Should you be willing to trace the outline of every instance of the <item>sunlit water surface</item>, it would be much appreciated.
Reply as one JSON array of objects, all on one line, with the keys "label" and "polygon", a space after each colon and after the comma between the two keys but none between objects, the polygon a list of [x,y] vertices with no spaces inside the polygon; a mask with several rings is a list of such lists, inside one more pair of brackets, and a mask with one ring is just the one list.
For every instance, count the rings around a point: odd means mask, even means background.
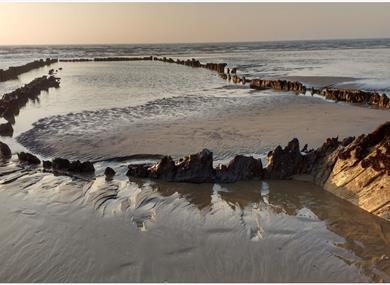
[{"label": "sunlit water surface", "polygon": [[[333,281],[345,282],[366,281],[390,281],[390,227],[388,223],[365,212],[311,184],[291,181],[244,182],[230,185],[197,185],[166,183],[147,180],[129,180],[125,175],[128,162],[96,162],[96,178],[56,176],[36,169],[20,169],[14,155],[12,161],[0,165],[0,195],[5,205],[1,209],[0,251],[3,258],[0,262],[0,281],[75,281],[122,281],[229,281],[256,282]],[[9,92],[54,68],[63,67],[57,74],[61,78],[61,87],[41,94],[38,100],[29,103],[16,118],[14,139],[3,139],[16,151],[26,148],[43,157],[56,157],[55,147],[67,147],[66,158],[103,159],[98,153],[84,154],[71,143],[88,141],[92,149],[99,144],[99,134],[109,133],[114,144],[116,130],[141,129],[158,124],[206,118],[219,113],[233,113],[238,109],[252,108],[265,113],[280,106],[299,103],[316,104],[322,99],[269,91],[255,92],[246,86],[230,84],[211,71],[155,62],[86,62],[80,63],[61,63],[21,75],[18,80],[0,83],[0,93]],[[389,88],[389,40],[349,41],[184,45],[49,47],[0,47],[1,68],[43,57],[76,57],[146,55],[152,54],[186,58],[194,56],[203,62],[222,61],[239,68],[240,75],[268,77],[315,76],[340,78],[338,85],[351,84],[387,92]],[[242,150],[239,145],[225,153],[215,151],[216,158],[225,161],[237,153],[249,154],[251,150]],[[112,166],[118,173],[114,181],[106,182],[102,175],[106,166]],[[56,146],[46,142],[56,137]],[[265,155],[265,150],[255,153],[261,157]],[[115,149],[109,156],[115,156]]]}]

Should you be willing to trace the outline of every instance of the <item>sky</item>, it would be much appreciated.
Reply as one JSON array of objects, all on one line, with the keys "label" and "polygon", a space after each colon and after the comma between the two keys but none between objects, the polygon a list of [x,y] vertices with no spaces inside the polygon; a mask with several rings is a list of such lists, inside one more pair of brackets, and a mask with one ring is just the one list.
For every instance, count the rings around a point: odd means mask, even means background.
[{"label": "sky", "polygon": [[45,3],[0,3],[0,45],[35,44],[104,44],[127,43],[166,43],[215,42],[263,41],[350,38],[371,38],[390,37],[390,3],[57,3]]}]

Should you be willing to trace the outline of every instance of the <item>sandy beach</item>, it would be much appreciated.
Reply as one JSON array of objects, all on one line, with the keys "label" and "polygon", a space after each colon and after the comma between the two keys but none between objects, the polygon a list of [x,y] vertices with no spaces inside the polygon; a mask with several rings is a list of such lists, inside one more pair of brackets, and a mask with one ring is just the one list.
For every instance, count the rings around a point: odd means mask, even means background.
[{"label": "sandy beach", "polygon": [[[381,40],[383,48],[369,40],[302,41],[267,43],[236,43],[129,45],[96,45],[0,48],[0,58],[9,65],[24,64],[2,72],[0,92],[7,95],[1,103],[3,118],[1,122],[0,197],[0,282],[390,282],[390,236],[388,182],[388,154],[390,113],[384,93],[390,94],[390,74],[385,60],[390,53],[390,40]],[[363,86],[370,99],[381,93],[378,100],[335,102],[318,95],[310,96],[309,87],[340,86]],[[277,87],[260,85],[270,78],[298,80],[304,83],[284,82]],[[61,60],[25,62],[43,55],[65,57]],[[186,158],[175,162],[166,156],[157,166],[149,167],[163,155]],[[243,75],[258,79],[257,87],[243,79]],[[360,139],[341,142],[342,138],[369,134]],[[293,138],[299,139],[300,147],[293,143],[282,150]],[[338,137],[340,141],[330,140],[317,152],[327,138]],[[300,151],[305,144],[317,151]],[[230,161],[234,162],[225,167],[212,168]]]},{"label": "sandy beach", "polygon": [[[380,124],[390,120],[390,113],[385,110],[374,109],[343,103],[328,102],[323,99],[309,96],[281,95],[275,94],[273,104],[261,103],[257,105],[233,107],[204,115],[165,121],[153,120],[113,127],[97,131],[87,130],[83,133],[74,133],[70,130],[58,128],[51,132],[46,130],[44,125],[39,126],[24,134],[21,140],[26,146],[40,154],[50,156],[54,155],[72,158],[95,159],[101,159],[138,154],[168,154],[176,157],[200,151],[203,147],[212,150],[217,158],[222,159],[238,154],[265,154],[279,144],[284,146],[294,137],[299,139],[302,146],[307,143],[310,148],[315,148],[322,144],[328,137],[340,137],[356,136],[372,131]],[[70,122],[61,125],[68,129]]]}]

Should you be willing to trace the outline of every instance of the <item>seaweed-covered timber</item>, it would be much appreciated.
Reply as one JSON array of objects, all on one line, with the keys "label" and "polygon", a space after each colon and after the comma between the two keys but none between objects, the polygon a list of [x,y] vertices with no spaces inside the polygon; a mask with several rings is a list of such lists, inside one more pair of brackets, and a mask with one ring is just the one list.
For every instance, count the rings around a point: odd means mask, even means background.
[{"label": "seaweed-covered timber", "polygon": [[[231,81],[236,84],[243,84],[250,83],[250,88],[259,90],[272,89],[278,91],[292,91],[298,94],[306,94],[307,88],[303,83],[297,81],[279,80],[255,79],[250,80],[237,75],[237,68],[226,68],[227,64],[225,63],[210,63],[202,64],[200,61],[193,58],[192,59],[182,60],[164,57],[154,57],[153,60],[184,65],[192,67],[200,67],[215,71],[217,71],[222,79]],[[328,99],[339,101],[343,101],[351,103],[355,103],[366,104],[386,109],[390,109],[390,101],[386,94],[381,95],[376,92],[370,92],[361,90],[328,88],[317,89],[313,88],[311,90],[312,94],[318,94]]]},{"label": "seaweed-covered timber", "polygon": [[174,60],[173,58],[161,57],[163,58],[155,57],[152,60],[159,61],[170,63],[174,63],[192,67],[205,68],[211,70],[216,71],[221,74],[225,74],[225,67],[228,65],[225,63],[208,63],[204,64],[200,63],[200,61],[193,58],[192,59],[182,60],[178,59]]},{"label": "seaweed-covered timber", "polygon": [[250,88],[255,89],[263,90],[264,89],[272,89],[282,91],[295,91],[299,93],[306,93],[306,88],[302,83],[295,81],[295,82],[283,80],[270,80],[254,79],[250,81]]},{"label": "seaweed-covered timber", "polygon": [[227,165],[223,165],[213,168],[213,155],[211,151],[205,149],[198,153],[190,155],[175,161],[168,155],[154,165],[147,164],[129,165],[127,175],[131,177],[151,178],[175,182],[203,183],[210,182],[233,182],[252,179],[301,179],[308,180],[368,211],[384,218],[390,220],[390,122],[387,122],[368,135],[362,135],[357,138],[349,137],[340,141],[336,138],[330,138],[318,149],[308,151],[306,146],[301,152],[298,139],[294,138],[285,148],[278,146],[268,154],[268,164],[264,169],[260,160],[249,157],[238,155]]},{"label": "seaweed-covered timber", "polygon": [[[96,61],[131,61],[148,60],[159,61],[167,63],[173,63],[196,68],[204,68],[218,72],[218,73],[222,79],[230,81],[236,84],[250,84],[250,88],[259,90],[272,89],[278,91],[292,91],[298,94],[306,94],[307,88],[303,83],[296,81],[264,79],[247,79],[238,75],[237,74],[237,68],[227,68],[227,63],[208,63],[202,64],[200,61],[193,58],[184,60],[169,58],[171,57],[158,57],[149,56],[145,57],[116,57],[96,58],[60,59],[61,62],[73,62]],[[385,93],[381,95],[376,92],[370,92],[361,90],[329,88],[311,88],[312,95],[317,94],[331,100],[353,103],[365,104],[385,109],[390,109],[390,100]]]},{"label": "seaweed-covered timber", "polygon": [[57,88],[59,87],[59,78],[52,76],[44,76],[36,78],[29,83],[9,93],[4,94],[0,100],[0,116],[4,118],[9,122],[0,124],[0,136],[13,136],[13,130],[12,125],[15,121],[14,116],[19,114],[19,109],[25,106],[29,99],[33,100],[37,98],[42,90],[47,90],[52,87]]},{"label": "seaweed-covered timber", "polygon": [[369,92],[361,90],[347,89],[341,89],[331,88],[333,89],[328,88],[318,89],[312,88],[311,93],[320,95],[328,99],[338,101],[343,101],[347,102],[354,103],[366,104],[376,106],[380,108],[385,108],[390,109],[390,101],[386,94],[381,95],[376,92]]},{"label": "seaweed-covered timber", "polygon": [[[259,90],[272,89],[278,91],[292,91],[298,94],[306,94],[307,88],[303,83],[297,81],[262,79],[254,79],[250,80],[237,75],[237,68],[226,68],[227,64],[225,63],[210,63],[202,64],[200,61],[193,58],[192,59],[182,60],[164,57],[154,57],[153,60],[184,65],[192,67],[200,67],[215,71],[217,71],[222,79],[231,81],[236,84],[243,84],[250,83],[250,88]],[[313,88],[311,90],[312,94],[318,94],[328,99],[353,103],[367,104],[381,108],[390,109],[390,101],[386,94],[381,95],[376,92],[369,92],[361,90],[328,88],[317,89]]]},{"label": "seaweed-covered timber", "polygon": [[0,69],[0,82],[16,79],[21,74],[31,71],[31,70],[39,68],[50,65],[57,62],[58,60],[59,59],[55,59],[47,58],[46,60],[40,59],[20,66],[10,67],[6,70]]}]

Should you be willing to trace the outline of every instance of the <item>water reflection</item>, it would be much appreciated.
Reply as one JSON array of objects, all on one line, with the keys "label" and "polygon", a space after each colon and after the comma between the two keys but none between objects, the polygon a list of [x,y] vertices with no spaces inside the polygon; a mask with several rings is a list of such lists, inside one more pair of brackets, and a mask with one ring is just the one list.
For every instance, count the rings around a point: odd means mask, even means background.
[{"label": "water reflection", "polygon": [[[390,281],[390,223],[364,211],[310,183],[294,181],[251,181],[232,184],[200,184],[172,183],[140,179],[128,179],[119,175],[113,181],[106,181],[102,175],[88,181],[73,177],[57,176],[34,169],[22,169],[16,162],[12,161],[0,165],[0,189],[17,196],[23,193],[30,196],[27,200],[40,198],[46,206],[57,202],[72,204],[78,201],[102,214],[102,219],[118,216],[130,218],[124,224],[126,228],[132,223],[145,234],[142,238],[153,244],[162,239],[171,243],[174,249],[180,250],[184,246],[191,249],[188,255],[188,262],[201,264],[205,262],[223,276],[238,277],[230,280],[297,281]],[[275,276],[275,264],[280,264],[284,270],[279,277]],[[234,275],[228,266],[240,266],[240,276]],[[181,239],[183,235],[188,236],[184,243]],[[162,253],[161,258],[165,262],[167,257]],[[178,260],[179,256],[173,256],[172,260]],[[195,254],[199,259],[191,259]],[[256,275],[250,275],[253,269]],[[222,280],[210,278],[205,280]]]},{"label": "water reflection", "polygon": [[231,209],[242,216],[253,215],[253,209],[273,215],[287,215],[308,223],[315,221],[320,221],[324,222],[328,230],[343,238],[343,242],[334,244],[336,247],[350,251],[355,257],[351,256],[335,255],[348,264],[353,264],[362,269],[363,273],[375,281],[381,281],[390,280],[390,223],[364,211],[312,184],[293,181],[269,181],[265,182],[252,181],[223,185],[201,184],[203,185],[172,183],[153,183],[153,188],[165,197],[178,193],[183,198],[200,210],[208,207],[210,211],[204,212],[206,216],[215,206],[216,201],[211,198],[216,195]]}]

